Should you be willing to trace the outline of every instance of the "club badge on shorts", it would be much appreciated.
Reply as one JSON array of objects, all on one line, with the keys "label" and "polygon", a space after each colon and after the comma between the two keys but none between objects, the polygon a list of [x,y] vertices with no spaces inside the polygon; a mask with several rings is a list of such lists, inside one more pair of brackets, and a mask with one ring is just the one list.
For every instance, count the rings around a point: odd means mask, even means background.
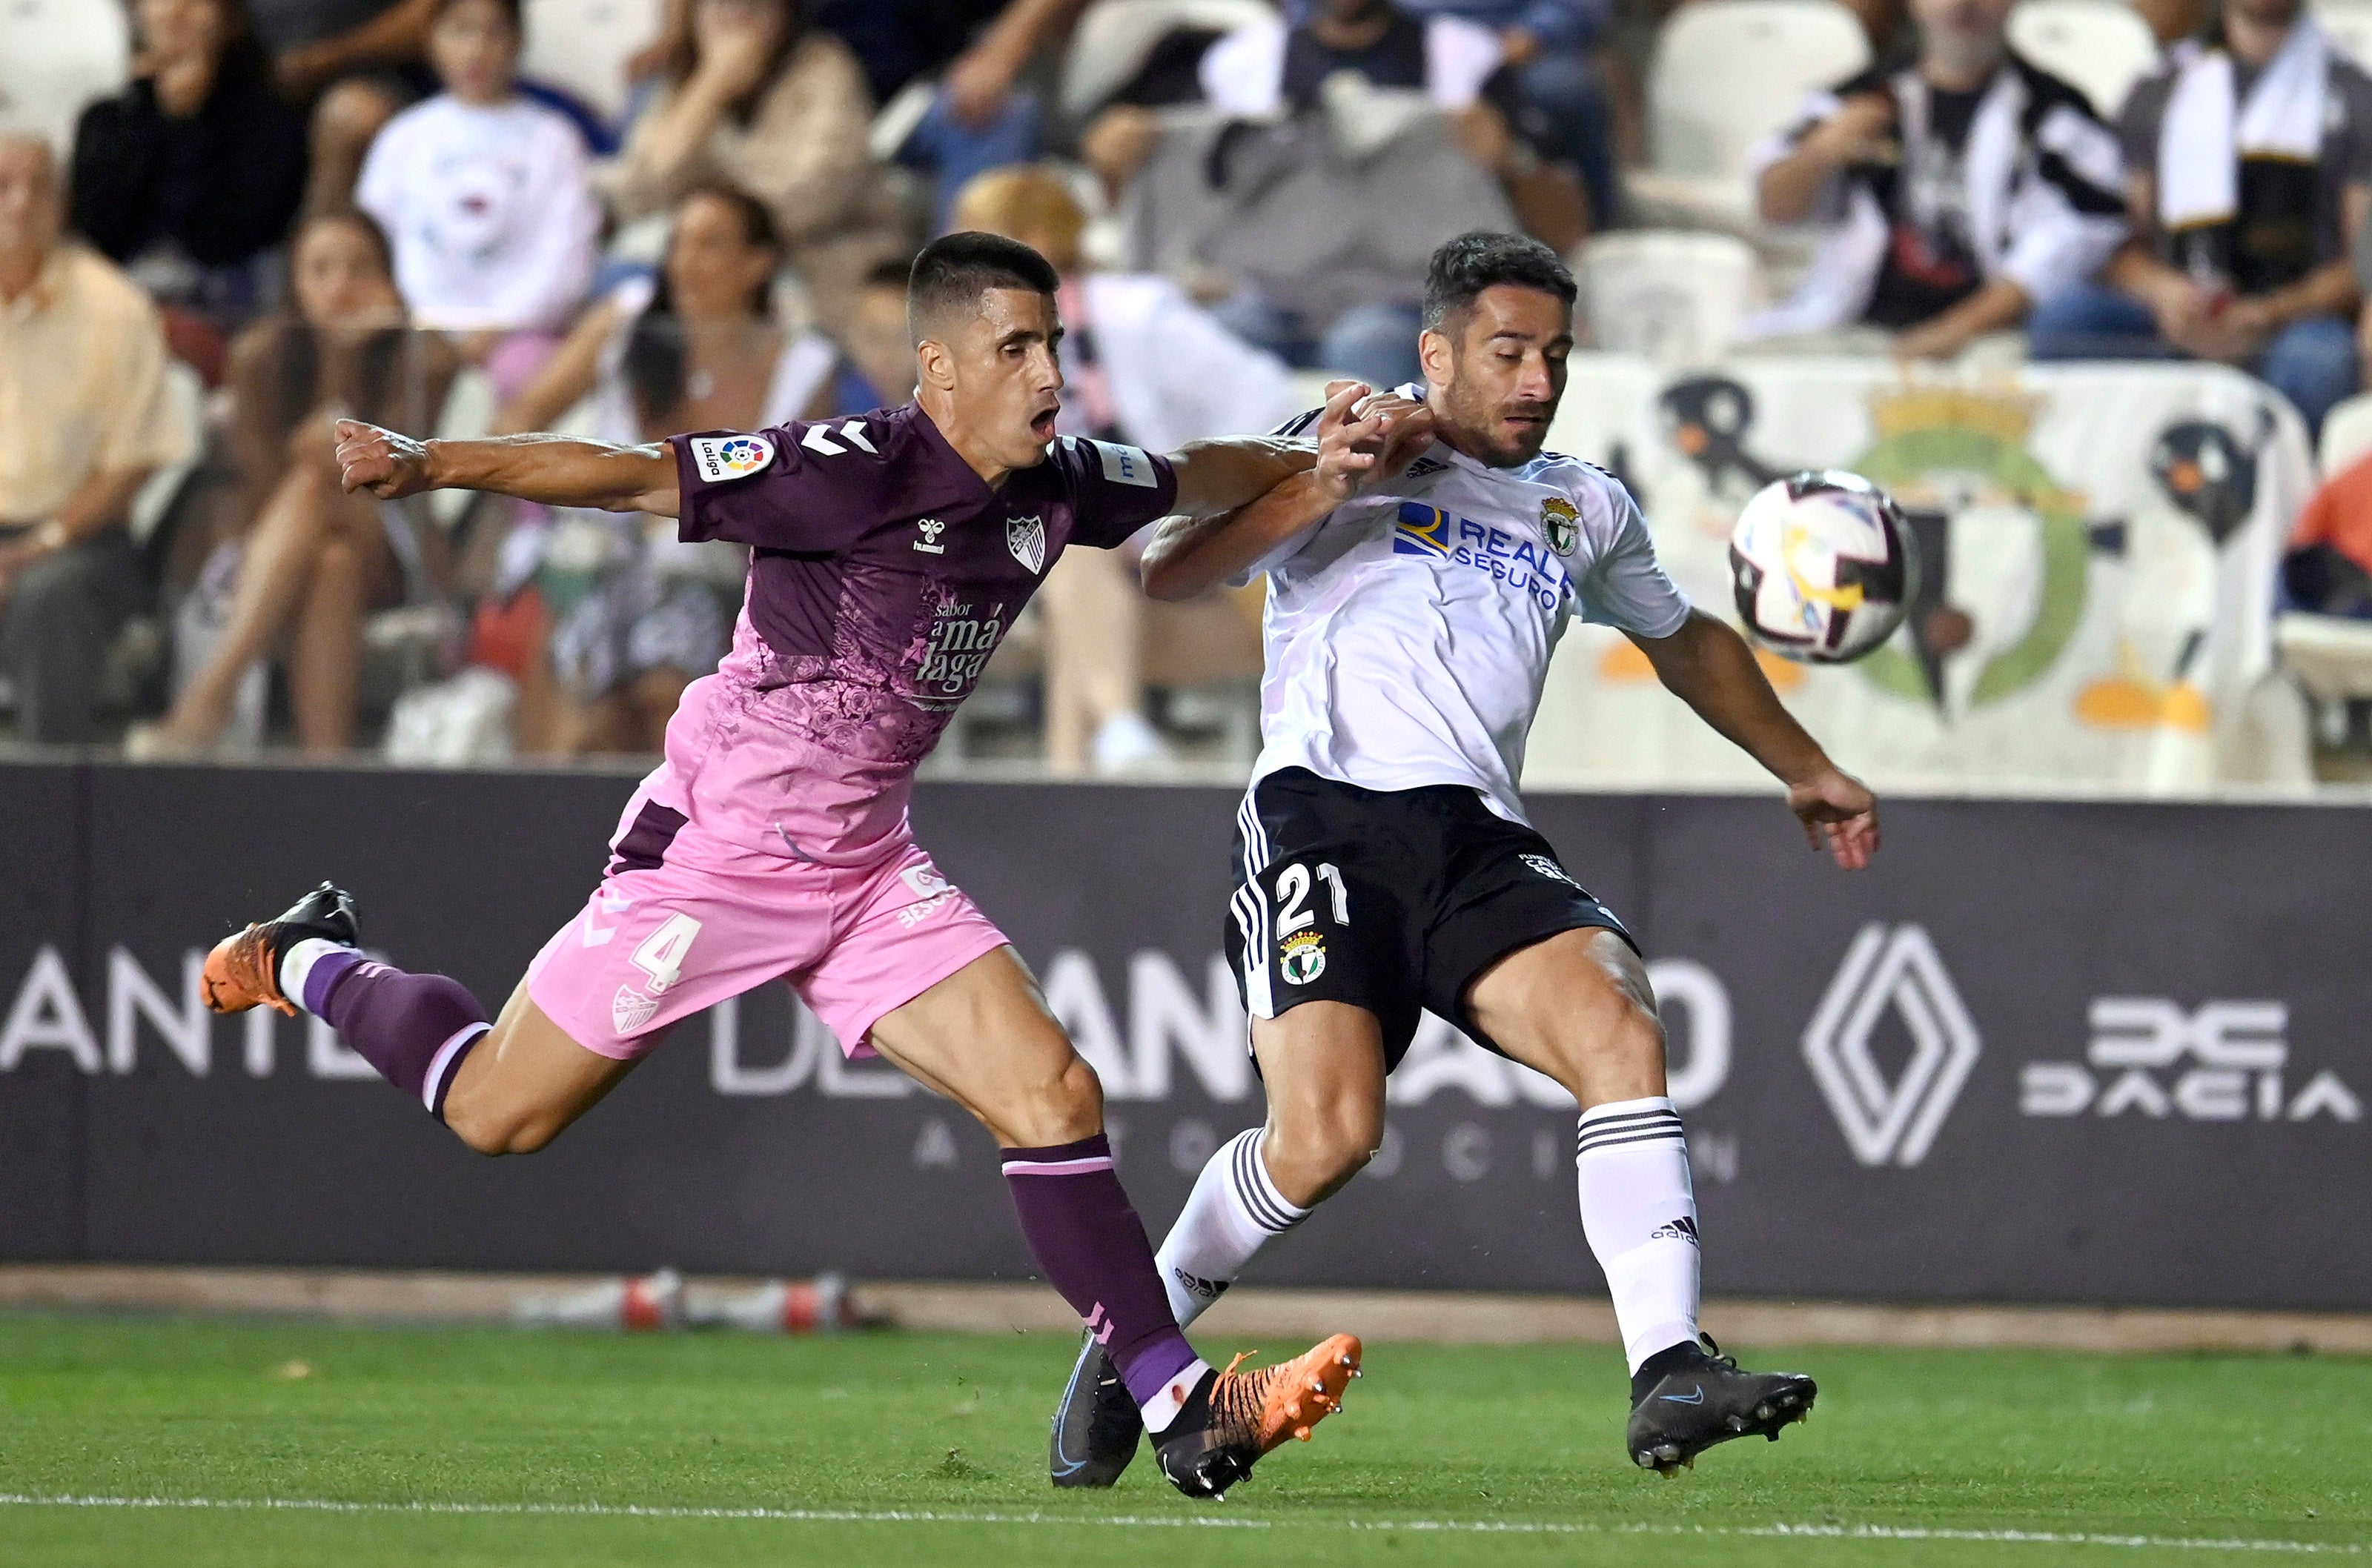
[{"label": "club badge on shorts", "polygon": [[705,482],[715,482],[744,478],[762,471],[773,462],[775,451],[770,440],[753,434],[725,436],[695,436],[689,444],[698,476]]},{"label": "club badge on shorts", "polygon": [[1316,981],[1322,973],[1327,960],[1323,935],[1312,930],[1295,933],[1282,943],[1279,962],[1280,970],[1285,981],[1296,985],[1305,985]]},{"label": "club badge on shorts", "polygon": [[1045,528],[1041,517],[1008,517],[1006,528],[1008,549],[1015,559],[1033,575],[1041,572],[1045,563],[1046,545]]}]

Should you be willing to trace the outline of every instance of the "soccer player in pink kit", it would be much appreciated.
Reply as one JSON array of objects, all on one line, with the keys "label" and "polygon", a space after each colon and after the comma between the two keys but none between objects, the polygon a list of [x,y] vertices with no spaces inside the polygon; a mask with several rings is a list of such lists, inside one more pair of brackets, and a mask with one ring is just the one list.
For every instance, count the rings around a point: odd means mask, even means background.
[{"label": "soccer player in pink kit", "polygon": [[[1256,438],[1196,444],[1170,456],[1053,435],[1060,377],[1054,273],[1033,250],[990,235],[956,234],[917,257],[908,299],[921,381],[915,403],[855,418],[626,447],[549,436],[427,443],[351,421],[338,426],[344,486],[391,498],[442,486],[679,517],[685,540],[731,540],[752,548],[747,598],[728,660],[689,689],[668,731],[666,757],[627,805],[604,877],[581,912],[548,942],[496,1018],[457,981],[369,962],[358,949],[351,900],[331,885],[217,945],[204,969],[208,1005],[225,1013],[262,1005],[318,1016],[471,1147],[492,1155],[539,1150],[603,1096],[683,1017],[780,976],[855,1054],[877,1053],[974,1114],[996,1137],[1023,1231],[1041,1271],[1102,1342],[1139,1401],[1165,1474],[1189,1496],[1222,1493],[1265,1451],[1335,1410],[1360,1355],[1356,1339],[1336,1334],[1296,1360],[1247,1374],[1214,1372],[1182,1337],[1103,1135],[1100,1090],[1003,935],[935,868],[907,822],[913,774],[1055,558],[1070,543],[1110,548],[1158,517],[1215,515],[1240,506],[1313,461],[1308,447]],[[1337,416],[1314,459],[1345,470],[1378,463],[1389,432]]]}]

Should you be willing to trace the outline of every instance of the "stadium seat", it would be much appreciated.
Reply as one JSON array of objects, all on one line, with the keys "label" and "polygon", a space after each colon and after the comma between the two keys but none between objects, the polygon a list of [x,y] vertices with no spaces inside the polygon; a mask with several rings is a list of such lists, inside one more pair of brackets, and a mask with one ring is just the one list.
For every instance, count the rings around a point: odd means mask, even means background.
[{"label": "stadium seat", "polygon": [[2318,446],[2318,462],[2321,474],[2328,479],[2372,450],[2372,393],[2354,395],[2334,406],[2326,415]]},{"label": "stadium seat", "polygon": [[69,151],[78,113],[90,102],[121,90],[128,76],[130,43],[126,7],[111,0],[0,0],[0,128],[29,131],[48,136],[62,157]]},{"label": "stadium seat", "polygon": [[1275,10],[1263,0],[1104,0],[1089,8],[1075,29],[1064,65],[1060,99],[1064,114],[1076,119],[1091,112],[1138,71],[1159,39],[1173,29],[1193,28],[1224,33],[1274,18]]},{"label": "stadium seat", "polygon": [[1869,62],[1870,51],[1863,28],[1853,13],[1832,0],[1698,0],[1675,11],[1657,39],[1647,86],[1651,168],[1630,178],[1633,195],[1648,209],[1677,209],[1680,217],[1729,227],[1748,223],[1752,209],[1745,175],[1750,152],[1761,139],[1788,123],[1808,93],[1847,78]]},{"label": "stadium seat", "polygon": [[1732,343],[1739,319],[1762,302],[1755,252],[1742,239],[1721,234],[1657,230],[1633,230],[1598,237],[1585,245],[1575,261],[1590,342],[1599,349],[1640,354],[1665,366],[1703,366],[1719,359]]},{"label": "stadium seat", "polygon": [[2015,48],[2036,64],[2082,89],[2103,117],[2114,116],[2134,83],[2156,64],[2161,52],[2156,36],[2135,10],[2117,0],[2025,0],[2011,12],[2008,33]]},{"label": "stadium seat", "polygon": [[2372,4],[2365,0],[2320,0],[2311,6],[2316,20],[2336,45],[2360,66],[2372,70]]},{"label": "stadium seat", "polygon": [[520,68],[524,76],[567,90],[613,123],[624,114],[630,88],[623,68],[628,58],[658,34],[663,0],[527,0],[525,10],[525,44]]}]

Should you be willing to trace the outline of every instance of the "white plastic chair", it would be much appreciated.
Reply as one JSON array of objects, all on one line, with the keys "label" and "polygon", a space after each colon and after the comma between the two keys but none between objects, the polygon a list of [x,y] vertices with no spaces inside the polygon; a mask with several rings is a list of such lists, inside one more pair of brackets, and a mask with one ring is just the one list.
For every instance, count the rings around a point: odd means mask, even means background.
[{"label": "white plastic chair", "polygon": [[2316,0],[2311,8],[2314,17],[2334,44],[2362,68],[2372,69],[2372,4],[2363,0]]},{"label": "white plastic chair", "polygon": [[1748,207],[1744,173],[1754,145],[1795,118],[1808,93],[1848,78],[1866,64],[1871,55],[1862,27],[1852,12],[1831,0],[1696,0],[1674,12],[1657,39],[1647,87],[1653,193],[1741,215]]},{"label": "white plastic chair", "polygon": [[121,90],[128,77],[130,34],[126,7],[115,0],[0,0],[0,129],[31,132],[47,137],[63,158],[69,153],[77,117],[88,103]]},{"label": "white plastic chair", "polygon": [[2352,396],[2332,407],[2325,416],[2318,446],[2318,463],[2321,475],[2328,480],[2372,450],[2372,392]]},{"label": "white plastic chair", "polygon": [[527,0],[521,74],[537,81],[568,90],[612,123],[626,109],[630,87],[623,66],[629,57],[657,37],[662,19],[662,0]]},{"label": "white plastic chair", "polygon": [[2013,47],[2029,61],[2081,89],[2103,117],[2115,115],[2134,82],[2156,64],[2161,52],[2154,32],[2134,10],[2113,0],[2025,0],[2011,12],[2007,31]]},{"label": "white plastic chair", "polygon": [[1581,249],[1575,266],[1592,343],[1598,349],[1640,354],[1668,366],[1702,366],[1719,360],[1732,344],[1739,321],[1762,303],[1760,278],[1753,249],[1734,236],[1703,232],[1631,230],[1597,237]]},{"label": "white plastic chair", "polygon": [[1275,11],[1265,0],[1101,0],[1088,8],[1076,28],[1064,61],[1060,95],[1064,113],[1076,119],[1091,111],[1142,67],[1159,38],[1178,28],[1193,28],[1224,33],[1274,18]]}]

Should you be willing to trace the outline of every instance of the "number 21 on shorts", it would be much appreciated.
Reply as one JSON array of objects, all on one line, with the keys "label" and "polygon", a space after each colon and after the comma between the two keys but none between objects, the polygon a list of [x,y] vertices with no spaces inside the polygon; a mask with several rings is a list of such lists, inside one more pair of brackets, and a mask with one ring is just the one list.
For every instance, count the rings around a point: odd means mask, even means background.
[{"label": "number 21 on shorts", "polygon": [[[1297,862],[1285,865],[1276,877],[1276,898],[1279,908],[1277,933],[1282,937],[1316,923],[1319,915],[1305,907],[1314,886],[1310,867]],[[1316,877],[1329,885],[1331,892],[1333,922],[1338,927],[1350,924],[1349,902],[1346,886],[1336,865],[1323,862],[1316,867]]]},{"label": "number 21 on shorts", "polygon": [[702,923],[690,915],[678,912],[669,914],[632,953],[630,961],[648,977],[648,992],[655,996],[665,993],[680,980],[691,948],[702,930]]}]

